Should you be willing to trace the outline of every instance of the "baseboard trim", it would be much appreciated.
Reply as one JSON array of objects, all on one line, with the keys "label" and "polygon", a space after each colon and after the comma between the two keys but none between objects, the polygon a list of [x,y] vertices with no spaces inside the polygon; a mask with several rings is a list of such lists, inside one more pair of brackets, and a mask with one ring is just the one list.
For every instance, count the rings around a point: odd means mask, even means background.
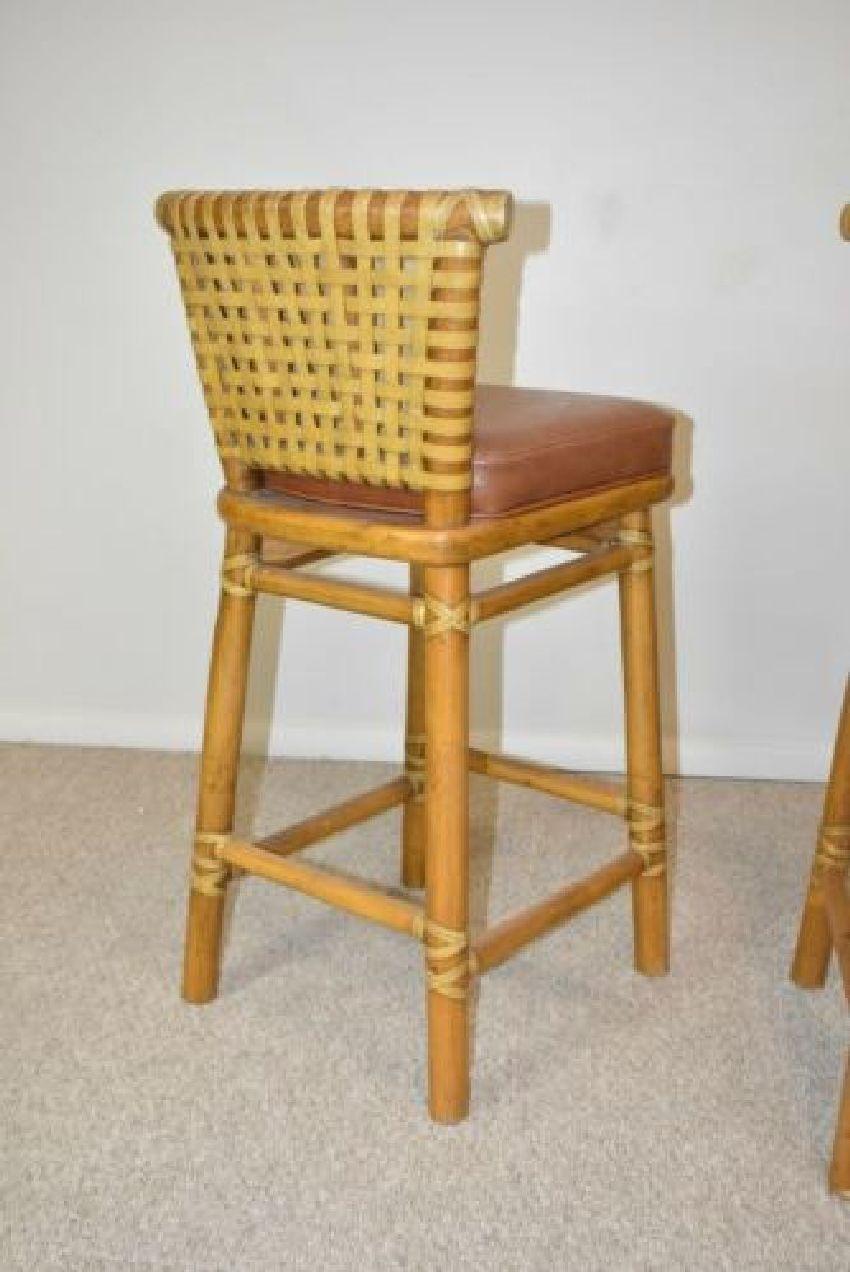
[{"label": "baseboard trim", "polygon": [[[199,719],[114,713],[46,715],[0,712],[0,740],[10,742],[194,751],[200,746],[201,728]],[[666,769],[684,776],[745,778],[823,782],[827,774],[830,741],[783,743],[774,740],[682,738],[677,749],[667,746]],[[297,721],[269,730],[257,721],[248,721],[245,732],[245,750],[279,756],[338,759],[397,760],[402,754],[401,728],[328,725]],[[622,749],[618,739],[563,734],[551,735],[506,730],[501,749],[533,759],[585,771],[619,771],[622,767]],[[495,739],[476,736],[476,744],[490,748],[498,745]]]}]

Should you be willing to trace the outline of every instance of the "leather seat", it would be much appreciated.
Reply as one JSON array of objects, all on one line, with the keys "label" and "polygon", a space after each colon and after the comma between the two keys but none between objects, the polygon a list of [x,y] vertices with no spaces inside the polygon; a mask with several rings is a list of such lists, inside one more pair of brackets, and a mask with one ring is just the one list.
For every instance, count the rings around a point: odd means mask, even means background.
[{"label": "leather seat", "polygon": [[[472,516],[495,517],[570,499],[649,477],[670,474],[673,416],[663,408],[629,400],[557,391],[481,385],[476,389],[473,468]],[[422,496],[413,491],[341,481],[329,481],[268,470],[264,475],[264,488],[294,497],[359,510],[418,513],[422,511]]]}]

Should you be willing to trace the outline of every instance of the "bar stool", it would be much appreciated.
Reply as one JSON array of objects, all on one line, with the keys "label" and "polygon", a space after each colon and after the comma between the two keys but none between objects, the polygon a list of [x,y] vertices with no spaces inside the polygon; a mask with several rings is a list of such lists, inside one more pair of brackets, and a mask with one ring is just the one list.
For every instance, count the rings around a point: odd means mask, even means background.
[{"label": "bar stool", "polygon": [[[825,984],[831,953],[834,948],[840,966],[845,994],[850,1006],[850,894],[847,877],[850,866],[850,682],[848,678],[836,737],[832,763],[809,883],[803,910],[791,972],[793,982],[803,989],[821,988]],[[849,1051],[828,1179],[830,1191],[850,1200],[850,1055]],[[841,237],[850,242],[850,203],[841,210],[839,225]]]},{"label": "bar stool", "polygon": [[[636,969],[652,977],[668,971],[667,889],[650,508],[671,494],[671,414],[657,407],[609,398],[475,385],[481,274],[486,249],[508,236],[512,200],[504,191],[309,191],[305,192],[170,192],[160,197],[155,213],[171,240],[200,379],[226,481],[217,505],[227,529],[207,699],[184,963],[183,994],[190,1003],[208,1003],[217,993],[223,905],[228,882],[236,869],[284,885],[422,942],[427,995],[430,1114],[437,1122],[459,1122],[469,1111],[469,982],[503,963],[525,945],[626,884],[632,886]],[[255,599],[260,591],[405,623],[409,633],[405,770],[398,779],[254,843],[232,835],[234,795]],[[468,747],[468,649],[471,626],[604,575],[619,578],[628,770],[623,786]],[[626,820],[629,848],[609,864],[470,940],[468,912],[468,772],[546,791]],[[402,889],[394,891],[295,858],[299,849],[400,804],[403,808]],[[470,563],[495,553],[539,542],[565,549],[565,561],[471,596]],[[303,565],[342,552],[408,562],[411,584],[407,592],[304,574]],[[410,893],[424,886],[424,905]],[[270,554],[269,540],[288,545]]]},{"label": "bar stool", "polygon": [[[833,948],[839,963],[846,997],[850,1005],[850,893],[846,880],[850,863],[850,682],[848,678],[845,692],[808,889],[803,911],[791,973],[793,981],[802,989],[823,988]],[[829,1175],[829,1190],[850,1200],[850,1058],[848,1054]]]}]

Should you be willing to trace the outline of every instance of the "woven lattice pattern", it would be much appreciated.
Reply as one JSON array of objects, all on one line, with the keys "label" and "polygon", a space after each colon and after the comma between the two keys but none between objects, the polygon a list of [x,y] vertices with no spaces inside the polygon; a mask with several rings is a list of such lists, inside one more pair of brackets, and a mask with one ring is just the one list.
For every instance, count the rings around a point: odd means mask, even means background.
[{"label": "woven lattice pattern", "polygon": [[161,196],[156,213],[170,235],[200,377],[219,453],[255,467],[421,490],[459,491],[471,485],[471,438],[483,245],[504,233],[485,197],[472,192],[429,192],[319,191],[292,193],[177,192]]}]

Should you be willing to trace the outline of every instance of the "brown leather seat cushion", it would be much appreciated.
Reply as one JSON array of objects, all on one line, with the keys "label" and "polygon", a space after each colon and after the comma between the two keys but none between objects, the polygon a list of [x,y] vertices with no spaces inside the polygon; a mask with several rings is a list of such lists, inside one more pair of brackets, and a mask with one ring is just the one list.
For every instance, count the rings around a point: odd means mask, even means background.
[{"label": "brown leather seat cushion", "polygon": [[[673,416],[662,408],[628,400],[556,391],[481,385],[476,392],[474,438],[472,515],[490,517],[557,502],[647,477],[670,473]],[[265,473],[265,487],[291,496],[352,508],[402,512],[421,512],[422,496],[408,490],[321,479],[270,471]]]}]

